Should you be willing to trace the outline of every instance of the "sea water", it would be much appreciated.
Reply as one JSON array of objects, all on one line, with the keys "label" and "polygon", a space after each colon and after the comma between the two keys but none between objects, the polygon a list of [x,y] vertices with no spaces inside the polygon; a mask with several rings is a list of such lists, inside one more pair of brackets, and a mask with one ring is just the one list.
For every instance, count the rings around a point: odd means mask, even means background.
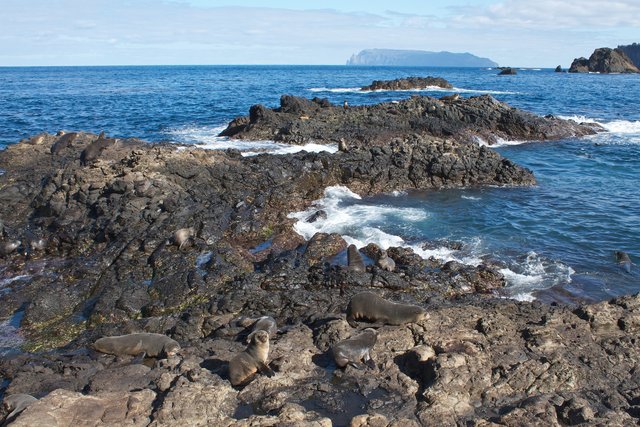
[{"label": "sea water", "polygon": [[[495,69],[463,68],[307,66],[165,66],[161,67],[60,67],[0,68],[0,143],[1,147],[42,131],[72,130],[101,131],[116,137],[138,137],[152,142],[167,141],[194,144],[213,149],[240,148],[245,156],[265,153],[285,154],[301,149],[309,151],[336,150],[335,146],[288,147],[269,141],[248,142],[232,141],[216,136],[233,117],[247,114],[250,106],[258,103],[277,108],[281,94],[326,98],[340,106],[345,100],[352,106],[405,99],[415,94],[439,97],[456,92],[466,97],[488,94],[509,104],[542,115],[550,115],[600,123],[609,131],[595,136],[550,142],[501,141],[496,150],[509,159],[534,171],[539,185],[525,188],[485,187],[438,191],[408,191],[363,198],[342,187],[329,188],[312,209],[325,208],[330,216],[312,225],[302,222],[308,212],[292,212],[290,216],[300,218],[296,229],[308,238],[316,231],[338,232],[359,246],[373,241],[384,247],[401,245],[412,247],[419,255],[474,264],[490,262],[502,271],[508,282],[504,297],[564,301],[599,300],[640,291],[640,266],[633,266],[630,275],[615,264],[614,251],[623,250],[640,264],[640,106],[640,75],[565,74],[546,69],[523,69],[513,76],[498,76]],[[446,78],[455,89],[430,88],[418,91],[390,91],[360,92],[359,88],[376,80],[427,75]],[[463,244],[460,250],[450,250],[452,240]]]}]

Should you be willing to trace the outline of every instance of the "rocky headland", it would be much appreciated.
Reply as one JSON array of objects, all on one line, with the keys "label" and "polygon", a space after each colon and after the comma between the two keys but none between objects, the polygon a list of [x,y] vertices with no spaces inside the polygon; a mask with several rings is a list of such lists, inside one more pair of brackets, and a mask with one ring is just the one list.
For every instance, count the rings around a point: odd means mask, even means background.
[{"label": "rocky headland", "polygon": [[337,143],[343,138],[352,147],[384,146],[392,139],[417,134],[440,138],[446,138],[464,143],[482,141],[491,144],[499,140],[552,140],[593,134],[604,129],[597,125],[564,120],[551,116],[542,117],[510,106],[488,95],[466,98],[456,94],[439,98],[424,96],[414,96],[408,99],[366,106],[334,106],[325,99],[316,98],[312,100],[286,95],[282,96],[279,108],[271,109],[261,105],[251,106],[248,116],[240,117],[231,122],[221,135],[239,139],[260,140],[268,139],[293,144],[302,144],[313,142],[322,144]]},{"label": "rocky headland", "polygon": [[391,90],[401,90],[424,89],[430,87],[438,87],[446,89],[451,89],[454,87],[448,81],[442,78],[429,76],[427,77],[410,77],[391,80],[375,80],[369,85],[361,88],[362,91]]},{"label": "rocky headland", "polygon": [[[306,426],[533,425],[630,425],[640,418],[640,379],[637,374],[640,298],[632,297],[577,307],[519,302],[496,297],[506,281],[492,260],[476,267],[421,258],[409,249],[365,247],[366,269],[347,268],[343,259],[347,243],[338,235],[318,233],[307,242],[294,232],[288,213],[310,208],[329,186],[341,185],[364,196],[386,191],[478,185],[534,185],[533,175],[487,147],[421,133],[397,134],[365,146],[371,132],[362,128],[363,137],[346,140],[348,151],[243,157],[237,150],[217,151],[79,133],[41,134],[0,151],[0,217],[2,221],[1,293],[0,318],[21,315],[22,349],[0,358],[1,392],[5,397],[25,393],[39,399],[13,418],[13,425],[127,425]],[[417,304],[428,310],[429,318],[401,326],[379,326],[372,367],[337,369],[329,353],[332,345],[357,333],[345,320],[345,309],[351,295],[368,290],[393,301]],[[227,363],[246,347],[248,318],[272,315],[280,328],[271,341],[267,363],[275,375],[261,375],[244,387],[231,386]],[[167,335],[182,346],[178,353],[155,358],[97,353],[91,346],[97,338],[144,331]],[[554,125],[571,135],[581,125],[550,118],[538,122],[543,128],[526,132],[539,135]],[[309,101],[305,108],[343,110]],[[393,259],[393,267],[378,268],[381,257]],[[502,104],[517,123],[518,111]],[[304,220],[311,221],[324,214],[317,211]],[[412,99],[398,105],[412,106],[420,100]]]},{"label": "rocky headland", "polygon": [[589,72],[606,73],[640,73],[640,69],[636,66],[623,50],[619,48],[614,49],[608,48],[597,48],[588,59],[583,57],[574,59],[569,69],[569,73],[585,73]]}]

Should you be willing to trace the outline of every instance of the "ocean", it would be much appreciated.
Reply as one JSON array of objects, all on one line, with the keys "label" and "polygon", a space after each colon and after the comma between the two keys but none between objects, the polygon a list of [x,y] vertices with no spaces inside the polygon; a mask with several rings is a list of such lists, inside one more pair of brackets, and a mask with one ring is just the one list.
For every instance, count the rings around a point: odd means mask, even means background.
[{"label": "ocean", "polygon": [[[585,138],[546,142],[502,141],[496,149],[504,156],[534,171],[539,184],[531,188],[468,188],[440,191],[409,191],[363,198],[341,187],[327,188],[324,198],[315,202],[329,212],[328,218],[311,226],[298,223],[299,232],[307,237],[315,231],[338,232],[357,245],[375,242],[384,246],[410,246],[421,255],[473,264],[489,261],[499,267],[509,284],[500,295],[515,299],[570,302],[595,301],[640,291],[640,265],[626,272],[615,263],[614,251],[623,250],[640,264],[640,198],[637,191],[640,174],[640,75],[557,74],[550,69],[521,69],[516,76],[497,76],[497,69],[461,68],[311,66],[186,66],[124,67],[50,67],[0,68],[0,148],[42,131],[82,130],[122,137],[136,137],[153,142],[165,141],[194,144],[213,149],[239,147],[247,156],[266,151],[284,155],[293,149],[270,141],[248,142],[231,141],[216,136],[233,117],[247,114],[250,106],[259,103],[272,107],[278,107],[281,94],[328,98],[332,103],[358,105],[403,99],[418,94],[438,97],[456,92],[465,97],[489,94],[514,106],[542,115],[551,115],[601,123],[609,132]],[[377,80],[409,76],[434,76],[446,78],[455,88],[448,90],[359,92],[358,88]],[[452,240],[463,244],[460,250],[448,249]],[[310,144],[306,150],[327,149]],[[306,213],[292,212],[292,218]]]}]

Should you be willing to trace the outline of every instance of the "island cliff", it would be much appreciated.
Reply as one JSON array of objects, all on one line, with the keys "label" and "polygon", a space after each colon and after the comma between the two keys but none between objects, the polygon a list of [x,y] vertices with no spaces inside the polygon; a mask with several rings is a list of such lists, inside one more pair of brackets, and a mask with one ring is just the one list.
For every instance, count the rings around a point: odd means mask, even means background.
[{"label": "island cliff", "polygon": [[455,53],[443,51],[439,52],[416,50],[376,49],[367,49],[353,55],[347,62],[347,65],[373,65],[396,66],[420,66],[443,67],[496,67],[498,64],[487,58],[478,57],[469,53]]}]

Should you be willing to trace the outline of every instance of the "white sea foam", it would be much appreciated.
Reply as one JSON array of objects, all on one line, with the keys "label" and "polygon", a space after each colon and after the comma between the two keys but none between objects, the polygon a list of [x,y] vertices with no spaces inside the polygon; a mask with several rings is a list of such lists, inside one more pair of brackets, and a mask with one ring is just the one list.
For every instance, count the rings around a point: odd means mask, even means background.
[{"label": "white sea foam", "polygon": [[[425,245],[419,242],[407,242],[401,237],[382,230],[378,225],[386,223],[417,223],[428,219],[430,214],[422,209],[366,204],[359,195],[342,186],[326,187],[323,199],[316,200],[308,210],[288,214],[289,218],[297,219],[294,230],[308,240],[317,232],[338,233],[349,243],[361,248],[372,242],[384,249],[391,247],[409,247],[417,254],[426,259],[433,257],[443,262],[456,261],[468,265],[477,266],[486,261],[487,256],[492,256],[481,238],[477,237],[466,240],[461,251],[444,246]],[[534,299],[533,292],[560,284],[570,282],[574,269],[560,262],[548,259],[534,252],[530,252],[521,258],[503,261],[506,266],[499,271],[504,275],[508,285],[505,289],[506,297],[526,301]],[[326,217],[317,218],[312,224],[306,220],[319,210],[325,210]]]},{"label": "white sea foam", "polygon": [[515,140],[506,140],[499,137],[495,137],[495,143],[490,144],[484,139],[476,135],[472,137],[479,145],[493,148],[505,146],[509,146],[520,145],[532,142],[533,141]]},{"label": "white sea foam", "polygon": [[[198,146],[199,148],[216,150],[235,149],[239,150],[243,156],[253,156],[264,153],[281,155],[297,153],[302,151],[307,152],[319,152],[326,151],[332,153],[338,152],[338,148],[336,144],[321,145],[323,144],[310,143],[302,145],[293,145],[281,143],[270,140],[249,141],[232,139],[218,136],[227,126],[210,127],[204,126],[188,126],[180,128],[173,129],[168,132],[171,136],[173,141],[179,143]],[[178,149],[187,149],[183,146]]]},{"label": "white sea foam", "polygon": [[600,125],[610,132],[621,134],[640,134],[640,120],[633,121],[625,120],[613,120],[608,122],[579,115],[573,115],[571,116],[557,116],[560,118],[567,120],[573,120],[579,123],[595,123]]},{"label": "white sea foam", "polygon": [[467,200],[471,200],[476,201],[481,200],[481,197],[474,196],[462,195],[461,194],[461,198]]}]

